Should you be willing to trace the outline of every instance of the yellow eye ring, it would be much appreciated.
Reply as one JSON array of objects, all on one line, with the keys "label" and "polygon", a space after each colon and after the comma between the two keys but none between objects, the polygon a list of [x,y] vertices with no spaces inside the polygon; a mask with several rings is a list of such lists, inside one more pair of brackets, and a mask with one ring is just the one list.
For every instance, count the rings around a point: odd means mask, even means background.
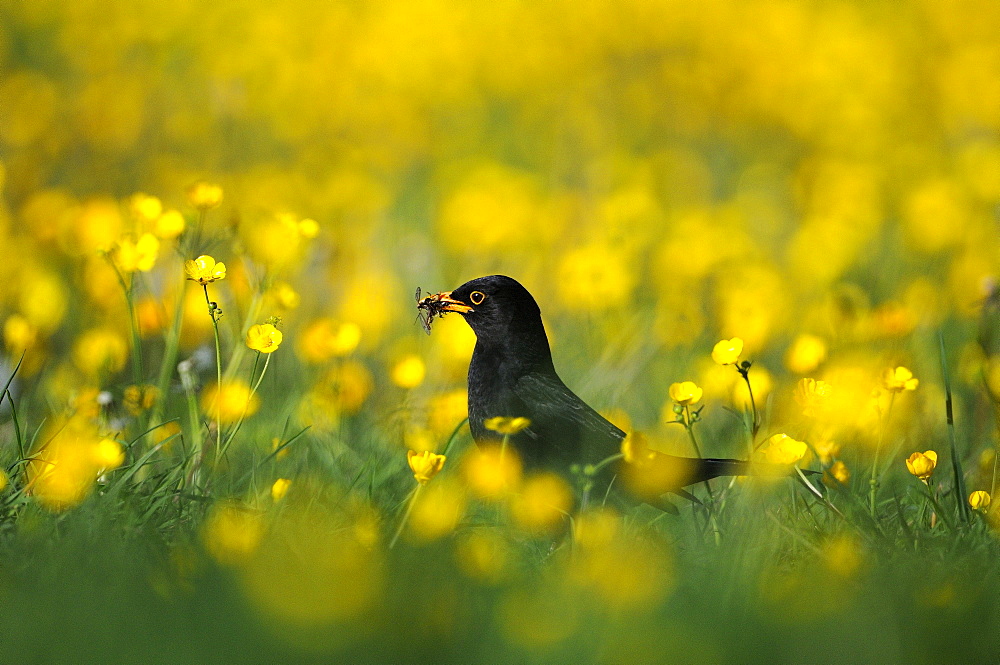
[{"label": "yellow eye ring", "polygon": [[480,305],[485,299],[487,295],[480,291],[473,291],[470,295],[470,301],[475,305]]}]

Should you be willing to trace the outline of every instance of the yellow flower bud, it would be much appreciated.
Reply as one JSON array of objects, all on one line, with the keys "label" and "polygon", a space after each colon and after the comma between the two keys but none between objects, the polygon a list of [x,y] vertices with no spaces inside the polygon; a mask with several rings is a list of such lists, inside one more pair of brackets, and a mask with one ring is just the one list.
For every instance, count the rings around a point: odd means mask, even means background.
[{"label": "yellow flower bud", "polygon": [[446,460],[446,456],[437,454],[430,451],[417,452],[412,450],[407,450],[407,457],[408,464],[416,480],[421,484],[425,484],[428,482],[441,471]]},{"label": "yellow flower bud", "polygon": [[936,466],[938,457],[936,452],[932,450],[928,450],[923,453],[915,452],[906,460],[906,465],[909,472],[921,480],[926,483],[932,474]]},{"label": "yellow flower bud", "polygon": [[743,350],[744,343],[741,338],[735,337],[730,340],[721,340],[715,345],[711,354],[713,360],[720,365],[728,365],[735,364]]},{"label": "yellow flower bud", "polygon": [[981,490],[977,490],[972,492],[969,497],[969,505],[975,510],[986,510],[989,506],[991,502],[991,497],[989,493]]},{"label": "yellow flower bud", "polygon": [[286,478],[279,478],[272,484],[271,491],[272,499],[276,502],[284,498],[291,484],[290,480]]}]

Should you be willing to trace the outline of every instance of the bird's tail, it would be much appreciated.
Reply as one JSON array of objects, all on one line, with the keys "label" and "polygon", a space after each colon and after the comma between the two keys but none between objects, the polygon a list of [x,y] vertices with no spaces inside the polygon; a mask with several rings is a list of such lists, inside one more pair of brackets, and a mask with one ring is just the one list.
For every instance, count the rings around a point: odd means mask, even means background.
[{"label": "bird's tail", "polygon": [[712,458],[695,460],[688,484],[700,482],[721,476],[732,476],[755,475],[757,465],[744,460]]},{"label": "bird's tail", "polygon": [[[693,471],[694,479],[689,482],[695,483],[721,476],[746,476],[769,477],[784,477],[794,473],[794,467],[790,465],[731,459],[708,458],[699,460],[698,459]],[[811,475],[819,472],[804,469],[803,473]]]}]

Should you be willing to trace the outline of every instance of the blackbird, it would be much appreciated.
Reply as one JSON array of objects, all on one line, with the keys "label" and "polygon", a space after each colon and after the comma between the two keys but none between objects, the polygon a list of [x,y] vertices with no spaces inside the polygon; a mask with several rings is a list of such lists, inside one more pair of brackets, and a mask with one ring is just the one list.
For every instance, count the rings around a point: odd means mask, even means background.
[{"label": "blackbird", "polygon": [[[532,295],[516,280],[501,274],[472,280],[451,291],[428,296],[425,307],[433,316],[455,311],[461,314],[477,336],[468,374],[468,414],[472,436],[479,445],[497,441],[498,435],[485,427],[484,420],[495,417],[525,417],[531,421],[528,427],[509,437],[508,444],[515,448],[527,468],[547,468],[564,472],[573,464],[593,464],[619,452],[625,433],[594,410],[567,387],[556,372],[538,306]],[[724,475],[742,475],[748,472],[748,463],[740,460],[686,458],[657,454],[657,461],[685,469],[682,480],[677,481],[677,488]]]}]

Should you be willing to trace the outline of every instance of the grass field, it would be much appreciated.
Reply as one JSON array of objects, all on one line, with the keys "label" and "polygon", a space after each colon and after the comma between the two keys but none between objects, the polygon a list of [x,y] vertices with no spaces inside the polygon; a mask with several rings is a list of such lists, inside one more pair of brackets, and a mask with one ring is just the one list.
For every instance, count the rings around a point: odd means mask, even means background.
[{"label": "grass field", "polygon": [[[758,0],[464,3],[448,0],[317,2],[0,1],[0,386],[0,663],[1000,663],[1000,548],[988,498],[996,491],[1000,382],[1000,6],[983,0],[876,2]],[[496,272],[516,277],[536,296],[565,383],[631,435],[614,457],[616,487],[580,503],[592,468],[560,475],[521,468],[512,451],[477,450],[466,425],[465,374],[476,338],[457,314],[443,317],[424,335],[413,298]],[[714,480],[692,488],[700,503],[672,497],[677,514],[653,508],[671,472],[648,462],[647,449],[693,456],[695,441],[704,455],[784,463],[787,477]]]}]

